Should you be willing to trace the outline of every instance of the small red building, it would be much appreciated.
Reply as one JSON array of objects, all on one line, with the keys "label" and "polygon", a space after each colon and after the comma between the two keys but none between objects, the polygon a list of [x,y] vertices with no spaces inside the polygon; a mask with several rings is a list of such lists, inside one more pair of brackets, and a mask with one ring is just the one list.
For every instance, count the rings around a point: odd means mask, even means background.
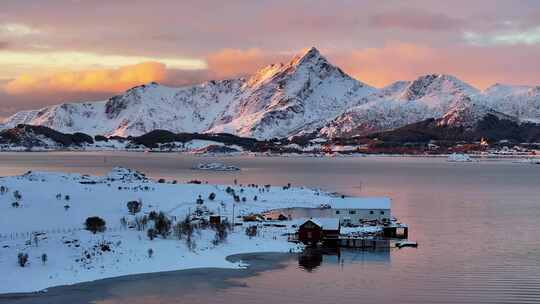
[{"label": "small red building", "polygon": [[305,244],[310,244],[314,245],[320,242],[324,243],[335,242],[338,240],[340,233],[340,223],[338,218],[321,218],[313,219],[313,218],[306,221],[301,225],[299,226],[298,233],[298,240]]}]

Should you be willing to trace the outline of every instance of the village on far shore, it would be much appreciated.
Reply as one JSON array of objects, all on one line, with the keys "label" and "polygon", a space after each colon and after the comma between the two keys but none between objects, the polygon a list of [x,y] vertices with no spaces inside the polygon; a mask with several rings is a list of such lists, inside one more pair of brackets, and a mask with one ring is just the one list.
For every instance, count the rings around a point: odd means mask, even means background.
[{"label": "village on far shore", "polygon": [[59,132],[44,126],[18,125],[13,128],[0,131],[0,151],[5,152],[99,151],[121,151],[136,152],[177,153],[206,156],[284,156],[331,157],[397,156],[436,157],[444,157],[454,153],[467,154],[477,159],[520,158],[540,160],[540,143],[521,141],[514,139],[491,139],[483,137],[465,140],[439,140],[427,138],[412,138],[396,136],[377,136],[342,138],[314,138],[306,135],[261,140],[224,133],[215,134],[181,133],[176,134],[165,130],[154,130],[142,135],[125,137],[117,136],[90,135],[78,132],[73,134]]},{"label": "village on far shore", "polygon": [[51,287],[127,275],[205,267],[242,268],[248,266],[240,262],[230,262],[227,257],[234,254],[265,252],[299,252],[308,247],[354,248],[358,250],[390,250],[397,247],[415,247],[416,243],[408,241],[408,226],[398,221],[392,214],[390,197],[350,197],[292,185],[257,185],[234,180],[231,185],[213,185],[196,179],[182,184],[174,180],[152,180],[143,173],[130,169],[117,167],[103,177],[59,172],[27,172],[21,176],[0,177],[0,268],[11,275],[0,277],[0,293],[35,292]]}]

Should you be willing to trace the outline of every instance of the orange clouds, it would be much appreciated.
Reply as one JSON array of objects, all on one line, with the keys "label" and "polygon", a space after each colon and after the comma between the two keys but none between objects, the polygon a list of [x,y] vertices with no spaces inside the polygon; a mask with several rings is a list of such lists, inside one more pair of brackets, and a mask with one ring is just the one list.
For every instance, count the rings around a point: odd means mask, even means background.
[{"label": "orange clouds", "polygon": [[166,68],[164,64],[153,62],[147,62],[139,64],[121,67],[116,69],[107,69],[71,72],[61,72],[50,75],[43,76],[29,75],[22,75],[6,84],[3,88],[8,94],[42,93],[69,92],[119,92],[130,88],[134,86],[154,81],[161,81],[165,79],[166,75]]},{"label": "orange clouds", "polygon": [[207,56],[207,64],[213,76],[219,79],[246,75],[254,73],[258,69],[270,64],[290,59],[289,56],[285,56],[266,52],[260,49],[253,48],[245,50],[235,49],[225,49]]},{"label": "orange clouds", "polygon": [[[322,54],[328,57],[331,62],[353,77],[376,87],[382,87],[398,80],[412,80],[424,74],[437,73],[450,74],[480,88],[484,88],[497,82],[516,84],[538,84],[538,73],[540,62],[536,58],[540,50],[540,46],[524,46],[517,50],[513,49],[514,56],[509,56],[510,47],[499,47],[495,49],[462,45],[453,49],[439,48],[417,44],[398,42],[389,42],[381,47],[352,49],[347,51],[334,51],[322,49]],[[3,87],[4,94],[32,96],[36,102],[44,100],[44,96],[58,96],[65,100],[76,99],[84,99],[97,94],[121,92],[134,86],[155,81],[175,86],[198,83],[208,80],[229,78],[253,74],[259,69],[271,63],[287,62],[293,58],[293,53],[282,53],[253,48],[244,50],[240,49],[224,49],[206,56],[207,69],[193,70],[167,69],[164,64],[156,62],[148,62],[111,69],[53,73],[45,76],[26,74],[6,83]],[[77,98],[71,96],[82,96]]]},{"label": "orange clouds", "polygon": [[402,9],[398,11],[390,11],[370,16],[369,20],[369,24],[375,28],[388,29],[407,29],[412,30],[435,31],[453,30],[458,29],[464,26],[465,21],[439,13],[432,13],[417,8],[415,9]]}]

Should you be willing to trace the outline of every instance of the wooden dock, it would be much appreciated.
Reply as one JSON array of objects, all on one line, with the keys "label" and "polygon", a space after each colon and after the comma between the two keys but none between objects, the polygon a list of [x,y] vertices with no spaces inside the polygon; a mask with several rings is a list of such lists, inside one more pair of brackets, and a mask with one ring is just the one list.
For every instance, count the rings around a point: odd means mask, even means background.
[{"label": "wooden dock", "polygon": [[340,247],[350,248],[369,249],[385,249],[390,248],[390,240],[382,238],[340,238],[337,245]]}]

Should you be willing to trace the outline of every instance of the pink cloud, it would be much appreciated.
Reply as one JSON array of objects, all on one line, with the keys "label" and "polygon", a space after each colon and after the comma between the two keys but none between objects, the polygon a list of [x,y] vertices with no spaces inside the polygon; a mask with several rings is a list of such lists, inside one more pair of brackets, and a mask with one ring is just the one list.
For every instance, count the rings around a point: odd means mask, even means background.
[{"label": "pink cloud", "polygon": [[[333,54],[331,58],[348,73],[360,80],[376,86],[381,87],[398,80],[409,80],[414,79],[421,75],[433,73],[451,74],[481,89],[496,83],[523,84],[536,85],[540,83],[540,79],[537,72],[540,68],[540,62],[534,58],[540,51],[540,46],[524,46],[517,51],[510,47],[493,49],[488,47],[478,47],[462,46],[451,49],[441,48],[398,42],[391,42],[379,48],[367,48],[353,50],[349,52]],[[511,50],[514,55],[509,55]]]},{"label": "pink cloud", "polygon": [[457,18],[450,17],[441,13],[432,13],[416,9],[414,10],[408,9],[386,12],[374,15],[369,18],[369,25],[376,28],[387,29],[424,30],[429,31],[437,31],[454,30],[463,27],[464,21]]}]

